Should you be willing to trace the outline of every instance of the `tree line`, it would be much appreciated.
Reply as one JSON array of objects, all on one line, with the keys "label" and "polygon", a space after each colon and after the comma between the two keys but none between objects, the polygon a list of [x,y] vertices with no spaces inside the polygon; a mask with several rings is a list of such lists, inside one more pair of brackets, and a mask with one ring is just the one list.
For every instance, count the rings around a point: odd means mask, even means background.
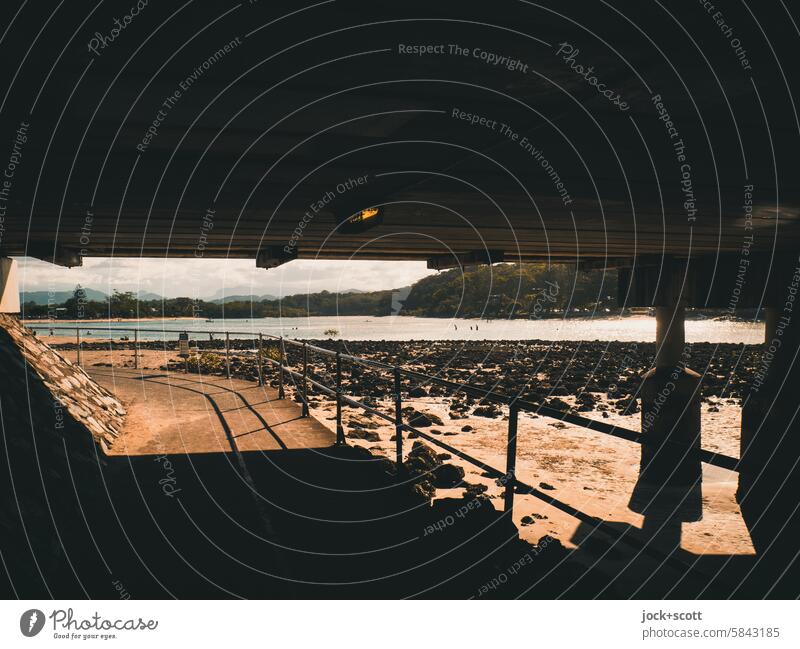
[{"label": "tree line", "polygon": [[616,274],[597,271],[582,272],[570,264],[502,264],[450,270],[421,279],[407,289],[352,293],[334,293],[327,291],[289,296],[273,300],[212,302],[184,297],[140,301],[134,293],[116,291],[103,301],[86,299],[86,292],[79,284],[70,298],[60,305],[39,305],[33,302],[23,302],[23,318],[87,319],[126,319],[152,317],[243,318],[328,316],[339,315],[369,316],[406,315],[426,317],[502,318],[515,317],[539,317],[589,309],[613,308],[616,300]]}]

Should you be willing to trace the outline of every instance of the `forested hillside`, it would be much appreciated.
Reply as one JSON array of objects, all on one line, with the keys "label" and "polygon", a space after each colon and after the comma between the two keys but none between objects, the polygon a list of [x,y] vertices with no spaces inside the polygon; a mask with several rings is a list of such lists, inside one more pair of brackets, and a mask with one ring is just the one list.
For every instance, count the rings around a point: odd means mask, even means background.
[{"label": "forested hillside", "polygon": [[616,294],[616,273],[580,272],[573,265],[517,264],[499,264],[494,266],[471,267],[465,270],[455,269],[424,278],[410,287],[383,291],[338,293],[324,292],[295,295],[273,300],[234,300],[223,303],[206,301],[183,297],[159,300],[138,300],[133,293],[116,291],[104,300],[90,299],[88,291],[78,286],[70,298],[58,305],[24,301],[23,317],[74,319],[155,317],[245,318],[345,315],[382,316],[395,314],[432,317],[535,317],[578,310],[614,307]]}]

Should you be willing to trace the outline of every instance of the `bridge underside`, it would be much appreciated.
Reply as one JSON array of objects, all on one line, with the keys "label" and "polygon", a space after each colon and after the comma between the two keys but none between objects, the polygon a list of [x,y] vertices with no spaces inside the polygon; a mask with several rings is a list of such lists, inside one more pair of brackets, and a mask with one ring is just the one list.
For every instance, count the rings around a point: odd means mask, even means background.
[{"label": "bridge underside", "polygon": [[[296,257],[432,260],[434,268],[470,261],[607,258],[620,263],[640,255],[738,256],[745,242],[754,249],[795,252],[800,245],[800,196],[797,189],[798,120],[792,96],[798,70],[777,63],[790,58],[796,32],[780,6],[726,7],[724,18],[742,46],[737,49],[710,13],[697,3],[666,9],[655,3],[638,3],[622,12],[600,2],[544,3],[410,2],[389,8],[344,0],[300,10],[294,2],[235,4],[199,1],[184,9],[149,4],[113,41],[99,42],[124,5],[100,6],[87,22],[80,13],[60,15],[31,43],[47,17],[43,9],[21,11],[1,48],[16,60],[33,47],[21,68],[5,66],[1,134],[19,153],[7,195],[0,255],[30,255],[74,266],[85,256],[258,257],[267,266]],[[349,232],[338,223],[358,210],[381,206],[380,224],[361,232]],[[411,46],[434,46],[420,55]]]},{"label": "bridge underside", "polygon": [[[800,192],[798,188],[800,124],[795,103],[797,23],[782,3],[740,3],[709,10],[701,3],[627,3],[623,12],[606,2],[441,2],[366,3],[337,0],[299,8],[295,2],[148,4],[111,38],[114,20],[129,11],[132,1],[101,3],[89,15],[71,9],[51,17],[41,3],[17,12],[4,4],[0,23],[9,25],[0,43],[4,59],[0,113],[0,174],[0,258],[29,255],[71,267],[92,256],[250,258],[266,268],[297,258],[427,260],[433,268],[502,261],[573,260],[590,266],[622,268],[620,298],[628,305],[656,305],[659,353],[643,387],[643,429],[656,444],[678,444],[691,451],[700,438],[699,375],[685,368],[684,306],[766,307],[766,353],[743,413],[740,500],[759,552],[770,550],[781,568],[795,561],[800,522],[796,505],[800,450],[795,401],[800,385],[800,322],[793,309],[800,282]],[[0,264],[0,311],[17,311],[13,263]],[[645,418],[671,384],[669,415],[662,411],[648,431]],[[351,217],[374,207],[377,215],[358,224]]]}]

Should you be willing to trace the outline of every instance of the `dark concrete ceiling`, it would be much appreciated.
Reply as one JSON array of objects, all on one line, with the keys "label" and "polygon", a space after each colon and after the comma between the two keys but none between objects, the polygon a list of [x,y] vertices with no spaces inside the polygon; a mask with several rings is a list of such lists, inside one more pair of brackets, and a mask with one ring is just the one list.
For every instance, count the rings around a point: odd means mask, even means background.
[{"label": "dark concrete ceiling", "polygon": [[[504,259],[629,258],[639,254],[738,254],[752,234],[755,249],[795,251],[800,241],[797,147],[800,137],[796,107],[798,30],[784,3],[719,2],[712,12],[696,2],[407,2],[396,4],[339,0],[320,3],[191,1],[184,4],[149,2],[104,48],[98,44],[137,3],[128,0],[92,5],[5,2],[0,9],[3,105],[0,114],[0,166],[11,158],[21,126],[28,140],[17,144],[16,164],[1,207],[0,254],[119,256],[256,257],[295,244],[299,257],[419,259],[484,250],[501,251]],[[337,218],[374,204],[383,206],[382,224],[360,234],[337,230]],[[623,111],[584,77],[594,76],[629,106]],[[421,55],[400,52],[400,45],[444,45],[437,52]],[[520,61],[515,70],[481,59],[481,52]],[[659,116],[658,95],[675,128],[671,133]],[[486,118],[480,125],[453,115],[456,110]],[[337,185],[366,176],[359,187],[338,192]],[[747,186],[752,184],[752,223],[744,206]],[[570,60],[559,50],[562,42],[580,51]],[[291,236],[308,212],[300,237]],[[308,211],[318,201],[326,203],[318,213]]]}]

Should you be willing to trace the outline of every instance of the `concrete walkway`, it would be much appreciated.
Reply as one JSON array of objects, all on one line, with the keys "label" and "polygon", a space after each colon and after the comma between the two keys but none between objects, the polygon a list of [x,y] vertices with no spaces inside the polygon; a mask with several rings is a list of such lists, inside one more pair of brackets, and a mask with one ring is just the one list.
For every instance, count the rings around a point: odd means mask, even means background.
[{"label": "concrete walkway", "polygon": [[171,454],[290,450],[329,447],[335,442],[335,435],[313,417],[302,418],[300,405],[288,399],[278,399],[276,390],[246,381],[221,377],[160,371],[94,367],[88,371],[94,379],[122,400],[128,411],[124,428],[109,454],[134,456]]}]

